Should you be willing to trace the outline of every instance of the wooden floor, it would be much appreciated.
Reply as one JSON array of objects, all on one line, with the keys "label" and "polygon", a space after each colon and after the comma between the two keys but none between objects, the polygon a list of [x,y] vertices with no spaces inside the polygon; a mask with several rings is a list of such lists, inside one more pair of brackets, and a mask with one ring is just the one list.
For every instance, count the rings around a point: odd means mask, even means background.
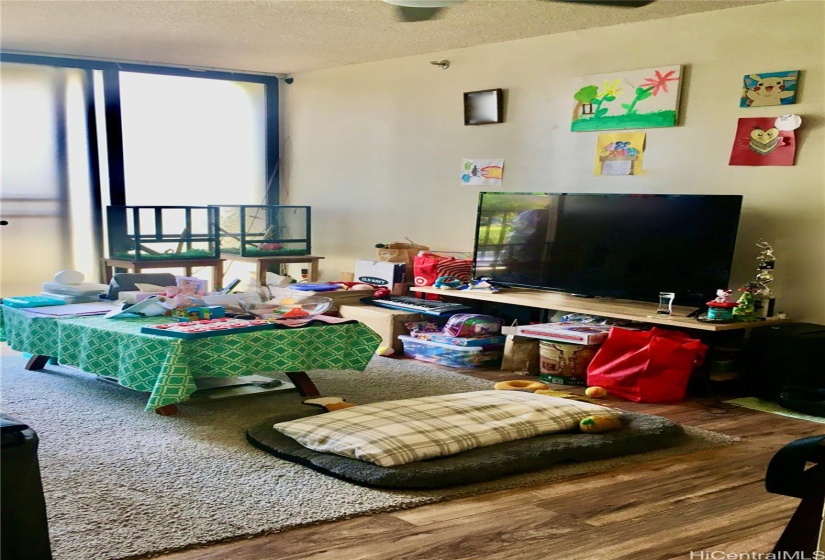
[{"label": "wooden floor", "polygon": [[[678,422],[744,438],[740,443],[554,483],[484,495],[395,512],[355,518],[163,555],[164,560],[250,560],[254,559],[373,560],[471,560],[490,559],[523,560],[645,560],[734,558],[725,554],[752,554],[736,558],[756,558],[769,552],[798,504],[798,499],[766,493],[763,485],[767,463],[778,449],[795,439],[825,433],[825,425],[721,405],[722,396],[711,392],[674,405],[647,405],[615,400],[609,401],[624,409],[665,416]],[[514,379],[513,373],[468,371],[464,373],[495,380]]]}]

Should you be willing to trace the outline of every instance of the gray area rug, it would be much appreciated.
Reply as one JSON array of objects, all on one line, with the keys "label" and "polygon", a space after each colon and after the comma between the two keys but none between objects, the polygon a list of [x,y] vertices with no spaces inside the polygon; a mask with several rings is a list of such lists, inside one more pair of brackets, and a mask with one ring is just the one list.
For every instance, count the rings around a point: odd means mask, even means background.
[{"label": "gray area rug", "polygon": [[[29,424],[40,437],[39,456],[55,560],[89,560],[127,558],[257,534],[277,532],[298,526],[362,515],[407,508],[449,499],[560,480],[574,476],[732,443],[736,438],[687,427],[688,438],[683,444],[653,452],[580,464],[571,464],[476,484],[437,490],[406,491],[374,489],[352,484],[276,458],[250,445],[245,438],[246,428],[276,414],[302,415],[306,408],[296,392],[273,393],[181,406],[182,416],[164,417],[143,411],[147,396],[99,381],[95,377],[70,368],[51,366],[40,372],[26,372],[20,357],[3,357],[0,362],[2,373],[1,412]],[[414,360],[375,358],[365,372],[341,371],[315,371],[309,373],[324,395],[336,395],[358,404],[383,400],[492,388],[493,383],[438,369]]]}]

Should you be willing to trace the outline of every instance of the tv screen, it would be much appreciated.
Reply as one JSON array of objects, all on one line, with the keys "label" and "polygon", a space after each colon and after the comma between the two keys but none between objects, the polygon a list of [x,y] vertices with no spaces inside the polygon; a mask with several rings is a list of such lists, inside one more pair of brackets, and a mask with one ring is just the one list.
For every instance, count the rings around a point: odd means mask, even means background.
[{"label": "tv screen", "polygon": [[552,290],[584,296],[657,302],[659,291],[675,292],[675,305],[700,307],[713,298],[717,289],[728,287],[742,201],[742,195],[661,195],[482,192],[479,199],[474,252],[475,277],[488,277],[493,284]]}]

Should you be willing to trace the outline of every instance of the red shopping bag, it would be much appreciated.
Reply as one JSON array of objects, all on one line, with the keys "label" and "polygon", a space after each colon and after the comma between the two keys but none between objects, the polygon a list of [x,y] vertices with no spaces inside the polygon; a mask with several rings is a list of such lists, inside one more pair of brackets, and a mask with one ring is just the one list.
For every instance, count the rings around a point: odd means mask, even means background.
[{"label": "red shopping bag", "polygon": [[684,332],[653,327],[646,332],[612,327],[606,339],[590,363],[587,370],[587,382],[589,386],[600,386],[617,396],[636,402],[656,403],[679,401],[685,397],[689,379],[694,368],[702,363],[708,346]]},{"label": "red shopping bag", "polygon": [[434,284],[439,277],[449,276],[454,277],[463,282],[469,282],[472,277],[472,267],[473,263],[472,259],[461,259],[451,256],[446,256],[428,252],[421,252],[419,255],[415,256],[413,265],[414,273],[414,284],[417,286],[429,286]]}]

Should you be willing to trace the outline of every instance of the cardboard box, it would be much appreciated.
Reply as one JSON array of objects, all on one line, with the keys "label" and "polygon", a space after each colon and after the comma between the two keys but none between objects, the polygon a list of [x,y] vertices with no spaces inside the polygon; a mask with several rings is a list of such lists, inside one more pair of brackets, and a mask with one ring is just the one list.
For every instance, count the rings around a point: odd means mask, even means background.
[{"label": "cardboard box", "polygon": [[562,323],[547,323],[519,326],[516,333],[521,336],[586,345],[592,345],[599,344],[605,340],[611,327],[607,325],[602,325],[585,323],[566,322]]},{"label": "cardboard box", "polygon": [[355,281],[362,282],[379,287],[386,287],[391,290],[396,283],[401,283],[405,281],[406,266],[404,264],[378,261],[364,260],[357,260],[354,275]]},{"label": "cardboard box", "polygon": [[402,310],[389,309],[371,305],[349,305],[345,304],[339,306],[338,310],[341,317],[359,321],[373,330],[381,336],[383,346],[391,346],[398,356],[403,354],[403,343],[397,336],[407,335],[408,331],[404,325],[405,322],[424,320],[425,315]]}]

